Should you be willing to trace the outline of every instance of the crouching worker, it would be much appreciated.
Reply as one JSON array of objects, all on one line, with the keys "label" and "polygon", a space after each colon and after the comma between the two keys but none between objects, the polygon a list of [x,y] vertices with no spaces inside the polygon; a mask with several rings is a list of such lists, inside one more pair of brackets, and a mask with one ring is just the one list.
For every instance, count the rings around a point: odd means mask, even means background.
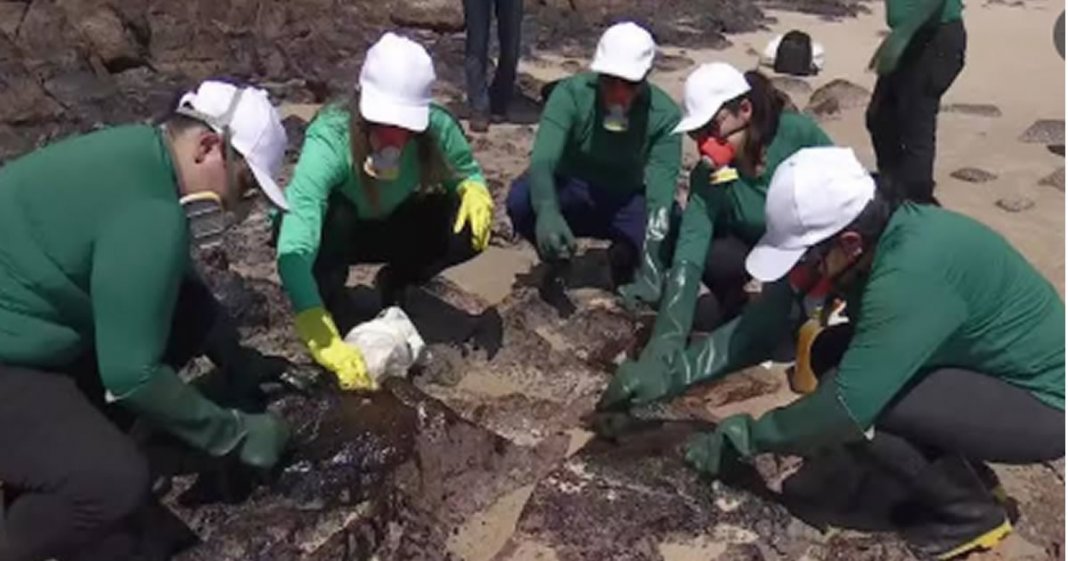
[{"label": "crouching worker", "polygon": [[[786,108],[786,98],[758,71],[742,73],[726,63],[703,64],[689,75],[685,84],[684,117],[675,131],[688,134],[696,143],[701,160],[690,174],[689,198],[680,227],[671,270],[666,279],[652,336],[641,357],[655,361],[658,354],[684,348],[693,323],[700,284],[707,286],[715,305],[714,318],[704,318],[715,326],[736,317],[749,300],[744,287],[749,280],[744,264],[746,255],[764,232],[764,205],[769,182],[781,162],[800,149],[831,144],[830,139],[812,119]],[[635,291],[627,290],[623,295],[655,306],[661,291],[658,286],[635,284]]]},{"label": "crouching worker", "polygon": [[342,389],[372,389],[374,385],[358,349],[344,343],[332,316],[344,298],[349,266],[358,263],[386,263],[375,279],[385,304],[398,303],[406,286],[427,281],[442,270],[473,258],[488,245],[494,205],[481,171],[457,121],[445,109],[431,102],[431,88],[435,75],[431,58],[422,45],[388,32],[368,50],[359,78],[359,89],[349,104],[327,105],[309,126],[294,175],[285,192],[290,209],[282,218],[277,243],[279,273],[296,315],[296,331],[317,362],[335,374]]},{"label": "crouching worker", "polygon": [[667,242],[678,173],[681,163],[681,139],[672,133],[680,117],[679,109],[666,93],[645,79],[652,67],[656,46],[650,33],[630,22],[612,26],[601,36],[590,71],[559,82],[550,95],[539,123],[528,172],[513,183],[507,201],[508,213],[515,231],[536,246],[541,260],[552,264],[568,260],[575,250],[575,235],[613,241],[610,257],[614,282],[619,286],[629,282],[636,273],[658,287],[671,248]]},{"label": "crouching worker", "polygon": [[254,378],[247,365],[235,363],[236,333],[204,339],[219,328],[216,301],[194,276],[189,243],[213,239],[238,218],[258,185],[274,204],[284,207],[284,197],[273,179],[279,170],[287,140],[279,116],[262,90],[209,81],[183,96],[177,109],[158,127],[136,125],[116,127],[59,142],[11,162],[0,173],[0,321],[0,481],[15,494],[0,527],[0,560],[130,559],[136,538],[126,524],[148,497],[150,484],[146,461],[133,442],[105,417],[105,400],[211,456],[233,458],[250,466],[269,469],[278,460],[290,433],[282,421],[270,414],[251,414],[218,406],[179,379],[175,369],[201,352],[232,374]]},{"label": "crouching worker", "polygon": [[[1059,459],[1064,453],[1064,305],[1053,287],[1001,237],[975,220],[938,207],[907,202],[895,207],[877,186],[848,148],[813,148],[798,152],[782,164],[769,187],[766,210],[767,231],[747,259],[748,271],[766,284],[766,292],[737,319],[687,350],[661,362],[658,369],[621,368],[603,397],[601,407],[622,406],[670,397],[697,383],[713,380],[766,359],[778,336],[791,327],[790,309],[812,286],[829,282],[846,300],[850,323],[835,327],[814,350],[813,365],[823,376],[814,392],[756,419],[741,414],[724,419],[713,433],[699,434],[687,444],[686,459],[702,472],[716,477],[731,459],[748,460],[762,451],[806,455],[822,447],[851,443],[877,466],[899,478],[925,513],[904,529],[907,540],[921,557],[945,559],[995,544],[1011,530],[1005,510],[991,491],[997,482],[983,462],[1022,464]],[[795,289],[791,279],[813,279]]]}]

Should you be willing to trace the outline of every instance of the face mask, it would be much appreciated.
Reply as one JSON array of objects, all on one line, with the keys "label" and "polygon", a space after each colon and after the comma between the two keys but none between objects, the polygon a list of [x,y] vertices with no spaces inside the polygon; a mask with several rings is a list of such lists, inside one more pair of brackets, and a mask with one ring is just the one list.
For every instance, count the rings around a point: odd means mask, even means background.
[{"label": "face mask", "polygon": [[221,243],[224,233],[236,223],[234,217],[225,211],[222,200],[216,193],[206,191],[184,196],[179,201],[187,217],[191,240],[196,247],[201,248],[213,247]]},{"label": "face mask", "polygon": [[629,119],[627,113],[637,91],[635,86],[616,80],[608,80],[603,83],[603,95],[606,108],[603,125],[606,130],[617,133],[626,131],[629,127]]},{"label": "face mask", "polygon": [[372,177],[385,181],[395,180],[399,175],[401,154],[410,137],[410,132],[400,127],[379,125],[372,125],[371,132],[371,140],[372,152],[365,161],[362,169]]},{"label": "face mask", "polygon": [[833,289],[833,283],[831,279],[822,277],[814,267],[804,264],[800,264],[792,269],[788,275],[790,286],[799,297],[801,307],[805,317],[815,317],[820,311]]},{"label": "face mask", "polygon": [[726,140],[706,133],[696,139],[701,159],[714,170],[711,180],[712,185],[729,182],[738,178],[738,173],[731,165],[735,156],[734,147]]}]

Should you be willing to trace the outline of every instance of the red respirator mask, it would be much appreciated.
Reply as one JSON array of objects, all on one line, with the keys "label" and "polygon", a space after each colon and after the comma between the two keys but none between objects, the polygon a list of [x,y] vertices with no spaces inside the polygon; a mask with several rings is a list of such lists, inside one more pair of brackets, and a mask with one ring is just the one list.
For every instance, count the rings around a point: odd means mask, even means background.
[{"label": "red respirator mask", "polygon": [[702,159],[707,159],[709,164],[715,169],[727,166],[732,162],[735,156],[735,151],[732,145],[726,140],[707,133],[697,139],[698,149]]},{"label": "red respirator mask", "polygon": [[627,112],[637,93],[637,86],[618,80],[605,80],[602,84],[603,99],[606,107],[606,113],[603,124],[604,128],[612,132],[624,132],[629,128],[629,121]]},{"label": "red respirator mask", "polygon": [[364,171],[373,177],[387,181],[395,180],[399,176],[400,158],[404,148],[411,136],[411,132],[403,128],[390,125],[375,125],[370,126],[370,141],[372,152],[368,156],[363,165]]}]

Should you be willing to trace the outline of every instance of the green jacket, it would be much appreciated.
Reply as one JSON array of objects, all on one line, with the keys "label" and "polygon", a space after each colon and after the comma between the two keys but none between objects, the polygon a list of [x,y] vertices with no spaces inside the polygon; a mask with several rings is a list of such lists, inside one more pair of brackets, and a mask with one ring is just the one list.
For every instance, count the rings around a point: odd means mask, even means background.
[{"label": "green jacket", "polygon": [[9,163],[0,172],[0,363],[36,368],[61,369],[89,350],[95,351],[103,386],[114,395],[124,395],[170,367],[161,362],[167,343],[178,287],[184,275],[191,273],[187,221],[178,200],[177,183],[168,151],[158,130],[147,126],[121,126],[58,142]]},{"label": "green jacket", "polygon": [[[1055,289],[1001,236],[973,219],[937,207],[907,203],[895,212],[880,239],[869,275],[848,299],[847,311],[856,331],[839,366],[834,390],[838,401],[861,432],[869,429],[889,402],[914,379],[940,367],[961,368],[990,375],[1027,390],[1045,404],[1064,410],[1065,308]],[[791,298],[772,298],[748,307],[741,317],[718,330],[733,336],[710,338],[718,347],[696,344],[687,353],[700,367],[702,356],[733,356],[736,360],[716,361],[716,369],[699,373],[700,380],[708,380],[769,358],[777,340],[738,326],[789,322]]]},{"label": "green jacket", "polygon": [[920,28],[934,21],[941,23],[948,23],[962,19],[963,4],[962,0],[885,0],[885,17],[888,27],[893,30],[905,26],[913,26]]},{"label": "green jacket", "polygon": [[[379,202],[376,209],[368,200],[352,161],[348,110],[336,106],[326,106],[309,125],[294,174],[286,189],[286,197],[290,210],[282,216],[277,253],[279,274],[296,313],[323,305],[311,269],[318,253],[324,216],[330,196],[337,192],[353,204],[361,218],[371,220],[385,218],[420,188],[420,167],[416,142],[409,142],[402,153],[400,173],[396,180],[379,183]],[[472,180],[485,184],[485,179],[460,126],[446,110],[436,105],[431,105],[428,132],[437,139],[438,146],[453,176],[442,187],[453,192],[462,181]],[[352,243],[374,243],[374,240],[352,240]]]},{"label": "green jacket", "polygon": [[574,177],[601,188],[611,189],[622,195],[644,193],[648,209],[669,208],[673,201],[681,162],[681,135],[671,134],[681,117],[681,112],[673,100],[658,87],[650,83],[634,102],[629,113],[630,125],[626,133],[609,132],[602,127],[604,111],[599,99],[597,73],[581,73],[560,82],[553,91],[542,113],[534,143],[529,173],[533,191],[551,192],[555,190],[554,175]]},{"label": "green jacket", "polygon": [[750,244],[755,244],[765,230],[764,204],[771,177],[781,162],[802,148],[831,145],[832,141],[814,120],[805,115],[785,110],[780,117],[776,134],[767,150],[765,171],[758,177],[742,177],[728,184],[712,186],[710,180],[710,168],[703,162],[699,163],[690,174],[690,192],[687,206],[683,214],[674,264],[687,261],[696,265],[703,270],[711,238],[720,231],[728,232]]}]

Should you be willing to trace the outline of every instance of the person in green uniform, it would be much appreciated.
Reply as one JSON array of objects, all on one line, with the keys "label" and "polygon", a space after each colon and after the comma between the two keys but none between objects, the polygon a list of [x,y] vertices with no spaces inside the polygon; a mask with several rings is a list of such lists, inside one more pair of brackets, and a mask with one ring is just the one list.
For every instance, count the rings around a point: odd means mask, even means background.
[{"label": "person in green uniform", "polygon": [[804,147],[831,145],[831,140],[810,117],[785,108],[786,99],[763,74],[753,70],[743,74],[727,63],[708,63],[696,68],[685,81],[684,117],[675,130],[689,135],[697,144],[701,159],[690,175],[689,200],[683,215],[671,270],[665,277],[662,300],[660,278],[641,277],[621,290],[628,307],[635,307],[637,301],[660,306],[652,337],[640,360],[655,360],[659,354],[683,348],[693,324],[700,282],[708,287],[716,305],[704,320],[713,326],[736,317],[748,300],[744,287],[749,279],[744,266],[745,256],[764,232],[764,204],[769,180],[782,161]]},{"label": "person in green uniform", "polygon": [[609,254],[614,282],[619,286],[631,281],[637,268],[639,276],[660,277],[669,258],[668,236],[681,158],[681,139],[672,132],[681,117],[678,107],[665,92],[647,80],[657,48],[649,32],[629,21],[609,27],[600,38],[590,71],[562,80],[553,88],[540,119],[528,170],[512,184],[506,205],[514,230],[535,246],[542,261],[558,266],[574,256],[575,235],[613,241]]},{"label": "person in green uniform", "polygon": [[333,317],[342,301],[350,264],[386,262],[376,279],[386,305],[400,302],[405,286],[426,281],[446,268],[471,259],[487,247],[494,205],[480,168],[457,120],[440,106],[431,102],[431,87],[435,77],[432,60],[424,48],[409,39],[387,32],[368,50],[359,78],[359,90],[348,104],[332,104],[324,107],[310,124],[294,174],[285,192],[290,209],[281,218],[277,240],[277,267],[296,315],[296,331],[318,363],[336,375],[342,389],[370,389],[375,387],[358,349],[343,342]]},{"label": "person in green uniform", "polygon": [[[801,150],[781,164],[767,192],[766,232],[746,260],[748,272],[766,284],[761,297],[738,318],[684,351],[665,358],[656,368],[620,370],[601,399],[602,410],[675,397],[693,384],[708,382],[767,359],[778,338],[794,326],[797,302],[811,286],[791,286],[790,277],[829,280],[845,301],[849,322],[836,327],[825,343],[817,343],[813,361],[822,377],[816,391],[756,419],[744,413],[726,418],[710,433],[697,434],[686,446],[686,459],[700,471],[715,477],[734,459],[748,460],[763,452],[806,455],[823,447],[849,443],[907,485],[913,501],[927,511],[903,531],[913,549],[923,556],[948,559],[980,547],[990,547],[1011,530],[1003,507],[992,495],[991,473],[982,462],[1021,464],[1057,459],[1064,455],[1065,305],[1052,285],[1000,236],[977,221],[936,206],[894,201],[846,148],[822,147]],[[800,267],[816,274],[793,275]]]},{"label": "person in green uniform", "polygon": [[962,0],[885,0],[886,20],[890,33],[879,46],[869,66],[877,71],[878,77],[867,111],[867,126],[877,158],[877,166],[881,173],[894,175],[905,197],[918,202],[937,202],[933,194],[937,119],[942,97],[964,67],[967,37],[962,18]]},{"label": "person in green uniform", "polygon": [[213,297],[199,281],[190,259],[190,243],[217,237],[238,216],[246,196],[259,187],[275,205],[286,206],[273,177],[279,172],[287,140],[280,118],[263,90],[210,81],[183,96],[173,114],[159,126],[119,126],[58,142],[16,159],[0,170],[0,377],[0,482],[15,495],[0,525],[0,559],[22,561],[51,559],[130,559],[137,539],[130,521],[147,502],[151,482],[146,460],[133,441],[109,420],[116,406],[210,456],[231,458],[256,468],[271,468],[279,458],[290,432],[275,415],[221,407],[178,378],[176,368],[202,352],[232,375],[256,381],[255,365],[241,360],[234,331],[215,337],[223,322]]}]

